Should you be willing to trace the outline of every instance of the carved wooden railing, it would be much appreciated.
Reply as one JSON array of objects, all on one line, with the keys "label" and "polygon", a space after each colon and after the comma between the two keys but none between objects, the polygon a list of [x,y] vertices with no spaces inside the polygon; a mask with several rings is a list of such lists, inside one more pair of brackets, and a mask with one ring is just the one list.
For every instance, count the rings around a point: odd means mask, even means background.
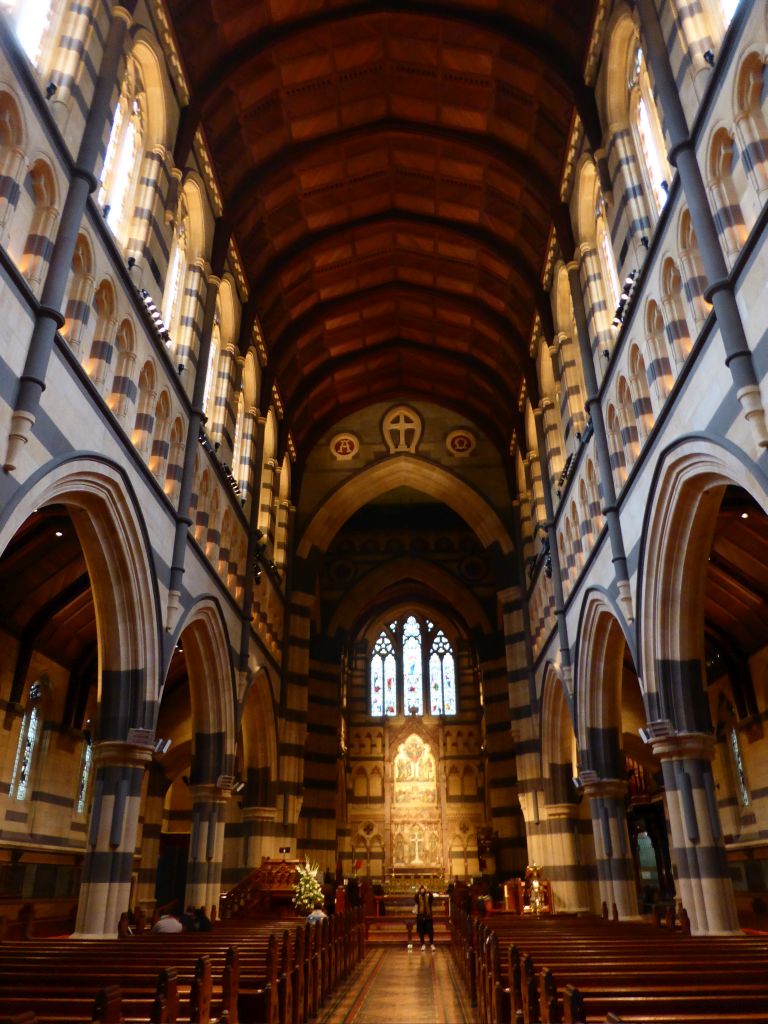
[{"label": "carved wooden railing", "polygon": [[289,906],[297,877],[297,866],[303,862],[296,860],[267,860],[263,861],[262,865],[250,873],[221,898],[220,915],[224,919],[271,913],[277,906]]}]

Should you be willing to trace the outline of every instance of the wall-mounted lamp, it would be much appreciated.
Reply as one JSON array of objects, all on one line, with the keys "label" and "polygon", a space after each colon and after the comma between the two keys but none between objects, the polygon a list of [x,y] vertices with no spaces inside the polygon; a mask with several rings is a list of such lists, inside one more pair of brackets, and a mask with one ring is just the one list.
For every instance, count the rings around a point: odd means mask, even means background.
[{"label": "wall-mounted lamp", "polygon": [[52,81],[47,84],[45,92],[46,99],[50,100],[57,92],[57,85]]}]

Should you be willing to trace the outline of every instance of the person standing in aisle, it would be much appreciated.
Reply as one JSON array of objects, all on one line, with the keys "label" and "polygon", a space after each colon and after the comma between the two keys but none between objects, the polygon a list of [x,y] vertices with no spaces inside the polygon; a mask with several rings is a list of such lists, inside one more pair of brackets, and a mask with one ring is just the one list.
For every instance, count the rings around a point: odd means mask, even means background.
[{"label": "person standing in aisle", "polygon": [[434,941],[432,907],[434,897],[422,884],[415,895],[414,902],[416,909],[416,922],[422,951],[426,950],[426,943],[428,938],[432,951],[435,950]]}]

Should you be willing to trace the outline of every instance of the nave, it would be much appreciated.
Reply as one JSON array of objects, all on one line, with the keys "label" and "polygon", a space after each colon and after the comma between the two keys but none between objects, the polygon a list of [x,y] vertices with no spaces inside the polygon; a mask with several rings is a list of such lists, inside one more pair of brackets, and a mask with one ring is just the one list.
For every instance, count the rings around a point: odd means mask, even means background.
[{"label": "nave", "polygon": [[317,1024],[477,1024],[478,1018],[469,1003],[468,995],[447,949],[439,948],[434,952],[407,949],[404,944],[401,948],[383,947],[369,949],[364,960],[318,1019]]}]

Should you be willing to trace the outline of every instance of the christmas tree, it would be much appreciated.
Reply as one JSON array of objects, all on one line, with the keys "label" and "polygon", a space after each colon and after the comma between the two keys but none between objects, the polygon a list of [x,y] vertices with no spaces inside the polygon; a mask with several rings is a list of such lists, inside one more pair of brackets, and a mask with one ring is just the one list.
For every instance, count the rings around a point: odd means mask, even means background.
[{"label": "christmas tree", "polygon": [[294,885],[293,904],[297,911],[308,913],[319,903],[323,901],[321,885],[317,879],[317,874],[319,870],[319,864],[312,865],[307,860],[306,863],[297,867],[298,878]]}]

